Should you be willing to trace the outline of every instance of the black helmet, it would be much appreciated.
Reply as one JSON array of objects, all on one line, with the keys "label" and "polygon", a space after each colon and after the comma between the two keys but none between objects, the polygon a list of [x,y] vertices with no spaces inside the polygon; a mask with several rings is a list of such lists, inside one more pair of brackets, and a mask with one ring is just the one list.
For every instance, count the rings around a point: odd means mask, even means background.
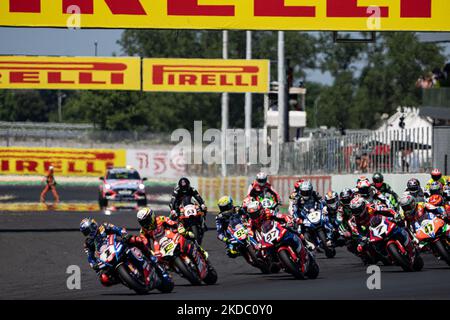
[{"label": "black helmet", "polygon": [[420,183],[418,179],[414,178],[408,180],[407,185],[407,192],[408,190],[411,194],[415,194],[419,191],[420,187]]},{"label": "black helmet", "polygon": [[336,192],[330,191],[325,195],[325,199],[327,207],[333,210],[337,210],[339,205],[339,196]]},{"label": "black helmet", "polygon": [[94,219],[90,218],[84,218],[80,223],[80,230],[84,236],[88,236],[92,237],[95,236],[98,230],[98,225],[96,221]]},{"label": "black helmet", "polygon": [[443,192],[443,196],[445,202],[450,201],[450,188],[445,189]]},{"label": "black helmet", "polygon": [[340,201],[344,206],[348,206],[350,203],[354,195],[352,190],[349,188],[345,188],[341,191],[340,196]]},{"label": "black helmet", "polygon": [[372,180],[374,184],[377,189],[381,188],[384,182],[384,178],[382,174],[378,172],[374,173]]},{"label": "black helmet", "polygon": [[182,177],[179,181],[178,183],[179,189],[183,191],[187,191],[190,187],[190,182],[186,177]]},{"label": "black helmet", "polygon": [[233,207],[233,199],[229,196],[222,196],[218,201],[218,205],[220,212],[225,212],[231,210]]}]

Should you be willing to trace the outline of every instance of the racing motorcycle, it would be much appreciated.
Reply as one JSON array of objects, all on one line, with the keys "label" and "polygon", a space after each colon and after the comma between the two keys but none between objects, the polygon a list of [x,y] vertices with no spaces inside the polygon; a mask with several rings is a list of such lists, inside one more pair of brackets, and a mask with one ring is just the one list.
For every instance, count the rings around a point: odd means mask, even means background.
[{"label": "racing motorcycle", "polygon": [[226,231],[230,240],[229,248],[244,257],[245,260],[251,265],[255,267],[260,269],[264,273],[270,273],[270,264],[266,262],[260,257],[258,257],[258,253],[255,248],[258,244],[257,240],[255,239],[252,231],[244,222],[239,214],[235,214],[230,218],[228,227]]},{"label": "racing motorcycle", "polygon": [[180,213],[180,217],[179,215],[180,222],[186,229],[187,231],[191,231],[195,236],[195,238],[200,245],[201,245],[204,235],[204,231],[203,227],[205,220],[205,212],[201,210],[198,205],[188,204],[184,206],[183,205],[179,207]]},{"label": "racing motorcycle", "polygon": [[263,254],[270,256],[273,262],[280,262],[286,272],[290,273],[297,279],[304,279],[306,277],[310,279],[316,279],[319,273],[319,268],[312,253],[308,251],[299,238],[298,241],[302,244],[301,256],[298,256],[295,247],[292,246],[292,237],[298,237],[295,230],[274,220],[267,220],[262,223],[261,229],[258,235],[260,246]]},{"label": "racing motorcycle", "polygon": [[[407,232],[402,228],[392,219],[382,215],[376,214],[370,219],[370,242],[379,254],[389,259],[393,264],[397,264],[405,271],[420,271],[423,267],[423,261],[413,244],[408,232]],[[405,247],[403,240],[405,236],[409,243],[409,247]]]},{"label": "racing motorcycle", "polygon": [[422,218],[421,224],[417,223],[419,226],[415,234],[416,238],[421,242],[419,244],[420,248],[427,249],[431,250],[435,256],[445,261],[450,266],[450,250],[449,245],[447,239],[447,234],[449,230],[449,225],[442,219],[429,212]]},{"label": "racing motorcycle", "polygon": [[185,237],[167,228],[159,234],[155,235],[155,239],[154,244],[155,254],[163,263],[189,281],[193,285],[200,285],[202,281],[207,285],[211,285],[217,283],[217,273],[210,263],[204,257],[200,252],[197,246],[192,242],[188,243]]},{"label": "racing motorcycle", "polygon": [[323,211],[323,207],[321,204],[317,207],[307,208],[303,208],[301,214],[303,221],[302,226],[303,224],[305,239],[309,242],[320,247],[324,250],[327,258],[332,258],[336,255],[336,251],[332,239],[334,229],[328,221]]},{"label": "racing motorcycle", "polygon": [[168,293],[173,290],[174,284],[171,278],[160,276],[156,270],[152,266],[149,260],[138,248],[127,245],[121,238],[114,235],[109,235],[102,244],[97,254],[100,261],[100,269],[104,270],[115,278],[120,280],[122,284],[133,290],[138,294],[146,294],[155,288],[164,293]]}]

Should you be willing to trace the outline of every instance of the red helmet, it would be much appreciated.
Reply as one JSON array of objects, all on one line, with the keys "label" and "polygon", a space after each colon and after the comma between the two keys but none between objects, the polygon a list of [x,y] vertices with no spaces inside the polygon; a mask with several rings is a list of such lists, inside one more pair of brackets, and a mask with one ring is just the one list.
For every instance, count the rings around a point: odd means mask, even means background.
[{"label": "red helmet", "polygon": [[437,180],[441,179],[442,175],[441,171],[438,169],[436,168],[432,170],[431,174],[432,178],[435,181],[439,181]]},{"label": "red helmet", "polygon": [[304,179],[300,179],[296,181],[294,185],[295,190],[298,191],[299,191],[299,189],[301,185],[305,180]]},{"label": "red helmet", "polygon": [[428,203],[436,207],[442,206],[444,201],[442,196],[437,194],[434,194],[429,198]]}]

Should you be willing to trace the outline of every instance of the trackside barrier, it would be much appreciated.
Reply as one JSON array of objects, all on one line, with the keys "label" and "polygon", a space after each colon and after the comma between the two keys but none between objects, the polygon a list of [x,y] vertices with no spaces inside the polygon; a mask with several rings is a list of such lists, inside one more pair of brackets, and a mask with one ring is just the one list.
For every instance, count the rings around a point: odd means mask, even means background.
[{"label": "trackside barrier", "polygon": [[299,179],[309,180],[313,184],[314,190],[318,191],[322,195],[327,192],[331,190],[332,184],[332,180],[331,176],[270,176],[269,181],[277,192],[280,194],[283,205],[287,205],[289,201],[289,197],[294,188],[295,182]]},{"label": "trackside barrier", "polygon": [[205,200],[207,206],[213,211],[217,210],[217,202],[220,197],[224,195],[230,195],[233,199],[235,203],[239,205],[243,200],[247,194],[248,186],[248,177],[223,177],[212,178],[200,177],[196,177],[192,179],[192,185],[197,187],[199,192]]}]

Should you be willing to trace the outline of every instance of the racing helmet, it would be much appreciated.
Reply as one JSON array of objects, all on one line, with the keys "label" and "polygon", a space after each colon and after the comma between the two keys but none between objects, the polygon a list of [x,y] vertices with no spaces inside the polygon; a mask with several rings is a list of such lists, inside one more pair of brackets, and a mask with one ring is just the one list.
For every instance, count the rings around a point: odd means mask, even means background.
[{"label": "racing helmet", "polygon": [[258,201],[253,201],[249,203],[247,207],[247,211],[250,217],[250,218],[255,219],[259,217],[262,207],[260,202]]},{"label": "racing helmet", "polygon": [[433,181],[430,186],[429,189],[430,195],[438,195],[442,194],[442,185],[441,183],[437,181]]},{"label": "racing helmet", "polygon": [[442,196],[438,194],[434,194],[433,196],[432,194],[428,200],[428,203],[436,207],[438,207],[443,206],[444,202],[444,200]]},{"label": "racing helmet", "polygon": [[344,188],[341,192],[339,197],[341,204],[345,206],[349,206],[350,203],[354,195],[352,190],[349,188]]},{"label": "racing helmet", "polygon": [[259,172],[256,176],[256,181],[258,184],[258,185],[262,187],[266,185],[267,181],[268,178],[266,173],[262,172]]},{"label": "racing helmet", "polygon": [[300,189],[301,184],[306,180],[302,179],[300,179],[296,181],[294,185],[294,188],[297,193],[301,190]]},{"label": "racing helmet", "polygon": [[233,199],[229,196],[224,196],[219,199],[217,204],[219,208],[220,212],[223,212],[231,210],[233,207]]},{"label": "racing helmet", "polygon": [[80,231],[83,235],[87,237],[87,236],[92,237],[96,235],[98,230],[98,224],[94,219],[89,217],[90,218],[84,218],[80,223]]},{"label": "racing helmet", "polygon": [[360,217],[364,215],[367,211],[367,201],[363,198],[359,196],[356,196],[350,203],[350,208],[353,216],[354,215],[356,217]]},{"label": "racing helmet", "polygon": [[399,204],[403,211],[405,215],[409,215],[415,210],[416,206],[416,201],[414,197],[410,195],[403,195],[400,199]]},{"label": "racing helmet", "polygon": [[332,191],[329,191],[325,196],[325,200],[327,207],[333,210],[337,210],[339,205],[339,196],[336,192]]},{"label": "racing helmet", "polygon": [[407,191],[408,191],[412,194],[416,196],[420,189],[420,184],[419,180],[415,178],[412,178],[408,180],[407,185]]},{"label": "racing helmet", "polygon": [[378,172],[377,172],[373,174],[372,180],[376,188],[379,189],[382,187],[384,180],[384,178],[382,174]]},{"label": "racing helmet", "polygon": [[370,183],[368,179],[363,179],[365,180],[360,180],[357,185],[358,193],[364,197],[366,197],[370,195],[370,187],[371,187]]},{"label": "racing helmet", "polygon": [[190,181],[185,177],[183,177],[179,180],[178,184],[178,188],[179,187],[181,191],[187,191],[190,187]]},{"label": "racing helmet", "polygon": [[439,181],[437,180],[441,179],[442,175],[441,171],[438,169],[436,168],[432,170],[431,175],[431,176],[434,181]]},{"label": "racing helmet", "polygon": [[307,200],[312,196],[313,190],[313,186],[311,182],[309,181],[304,181],[300,186],[300,193],[302,197],[306,200]]},{"label": "racing helmet", "polygon": [[141,226],[142,227],[146,229],[154,229],[156,226],[156,216],[153,210],[147,207],[140,209],[137,213],[137,218],[138,222]]}]

